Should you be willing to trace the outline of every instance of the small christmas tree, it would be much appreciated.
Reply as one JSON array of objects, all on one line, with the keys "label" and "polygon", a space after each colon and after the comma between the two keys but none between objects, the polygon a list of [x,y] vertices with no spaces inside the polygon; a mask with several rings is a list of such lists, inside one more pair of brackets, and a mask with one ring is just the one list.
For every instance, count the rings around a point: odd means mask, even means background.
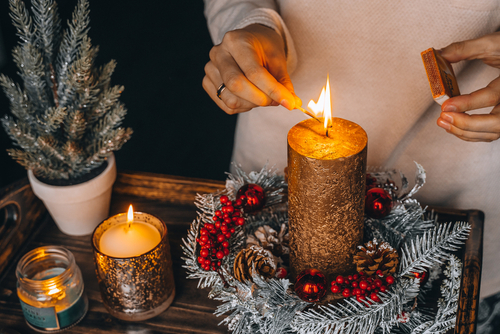
[{"label": "small christmas tree", "polygon": [[13,117],[5,116],[2,120],[3,126],[18,148],[8,150],[9,154],[27,169],[32,170],[37,177],[47,179],[78,179],[101,165],[113,151],[119,150],[132,134],[132,129],[118,127],[126,114],[126,109],[119,99],[124,86],[110,86],[110,78],[116,65],[114,60],[99,68],[93,65],[99,48],[93,47],[88,36],[89,26],[89,0],[79,0],[67,27],[63,32],[58,12],[57,3],[53,0],[32,0],[32,15],[29,14],[22,0],[9,0],[12,19],[21,41],[13,50],[13,57],[23,81],[21,86],[4,75],[0,75],[0,82],[10,102]]}]

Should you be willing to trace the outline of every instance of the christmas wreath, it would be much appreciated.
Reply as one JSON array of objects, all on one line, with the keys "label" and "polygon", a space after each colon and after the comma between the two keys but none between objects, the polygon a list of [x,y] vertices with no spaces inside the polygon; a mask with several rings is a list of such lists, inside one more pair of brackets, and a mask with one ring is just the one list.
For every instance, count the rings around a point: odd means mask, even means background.
[{"label": "christmas wreath", "polygon": [[[287,181],[273,169],[265,167],[259,172],[246,173],[237,165],[235,174],[228,174],[225,189],[216,193],[197,195],[195,203],[199,211],[189,230],[183,246],[185,265],[190,279],[199,279],[198,288],[211,288],[209,297],[223,302],[215,311],[215,315],[229,314],[222,321],[234,334],[251,333],[415,333],[443,333],[454,326],[463,264],[452,252],[458,250],[467,238],[471,226],[465,222],[439,224],[432,212],[427,212],[412,196],[425,184],[426,172],[417,164],[417,169],[414,186],[410,190],[407,178],[397,170],[369,171],[367,176],[364,241],[354,259],[358,272],[345,276],[338,275],[329,285],[322,273],[312,268],[305,270],[292,283],[288,278],[288,260],[289,248],[287,208]],[[438,277],[444,277],[439,288],[434,283]],[[441,296],[438,300],[433,300],[438,290]]]}]

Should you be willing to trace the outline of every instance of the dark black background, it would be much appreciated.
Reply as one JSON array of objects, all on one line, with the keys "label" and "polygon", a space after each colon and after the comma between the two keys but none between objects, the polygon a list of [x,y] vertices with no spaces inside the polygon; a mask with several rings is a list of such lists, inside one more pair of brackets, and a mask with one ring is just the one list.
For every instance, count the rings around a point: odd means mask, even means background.
[{"label": "dark black background", "polygon": [[[212,44],[203,13],[203,0],[162,1],[90,0],[91,29],[89,34],[93,44],[101,46],[96,63],[101,64],[116,59],[118,65],[112,77],[112,84],[125,85],[125,90],[121,99],[129,111],[122,126],[132,127],[134,131],[132,138],[121,150],[115,153],[119,170],[141,171],[202,178],[223,179],[229,167],[236,116],[227,115],[210,99],[201,86],[205,65]],[[12,48],[18,41],[15,30],[9,17],[8,0],[1,0],[0,5],[0,26],[6,60],[0,68],[1,72],[19,81],[11,55]],[[13,146],[2,128],[0,134],[0,187],[26,176],[26,171],[6,154],[6,149]],[[77,0],[56,0],[65,26],[76,4]],[[6,96],[0,92],[0,116],[10,113]]]}]

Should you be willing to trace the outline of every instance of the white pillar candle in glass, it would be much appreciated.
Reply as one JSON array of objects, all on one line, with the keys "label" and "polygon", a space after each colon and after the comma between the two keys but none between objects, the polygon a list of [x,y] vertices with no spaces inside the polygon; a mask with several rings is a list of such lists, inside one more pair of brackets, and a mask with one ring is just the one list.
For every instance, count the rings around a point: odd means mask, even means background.
[{"label": "white pillar candle in glass", "polygon": [[127,222],[113,226],[104,232],[100,240],[99,247],[101,252],[111,257],[124,258],[139,256],[153,249],[162,240],[159,232],[153,225],[139,221],[134,221],[134,217],[132,205],[130,205],[127,217]]}]

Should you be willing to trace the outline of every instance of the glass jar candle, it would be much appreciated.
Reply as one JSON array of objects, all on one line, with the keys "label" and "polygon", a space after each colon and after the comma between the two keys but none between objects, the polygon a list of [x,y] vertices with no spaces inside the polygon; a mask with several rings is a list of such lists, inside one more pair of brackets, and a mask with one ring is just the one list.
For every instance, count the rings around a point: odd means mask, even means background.
[{"label": "glass jar candle", "polygon": [[80,269],[76,264],[73,254],[65,248],[57,246],[43,246],[35,249],[27,253],[19,262],[16,269],[17,285],[17,291],[25,318],[29,326],[37,331],[46,332],[53,332],[69,328],[79,322],[85,315],[88,309],[88,301],[84,292],[84,284]]}]

